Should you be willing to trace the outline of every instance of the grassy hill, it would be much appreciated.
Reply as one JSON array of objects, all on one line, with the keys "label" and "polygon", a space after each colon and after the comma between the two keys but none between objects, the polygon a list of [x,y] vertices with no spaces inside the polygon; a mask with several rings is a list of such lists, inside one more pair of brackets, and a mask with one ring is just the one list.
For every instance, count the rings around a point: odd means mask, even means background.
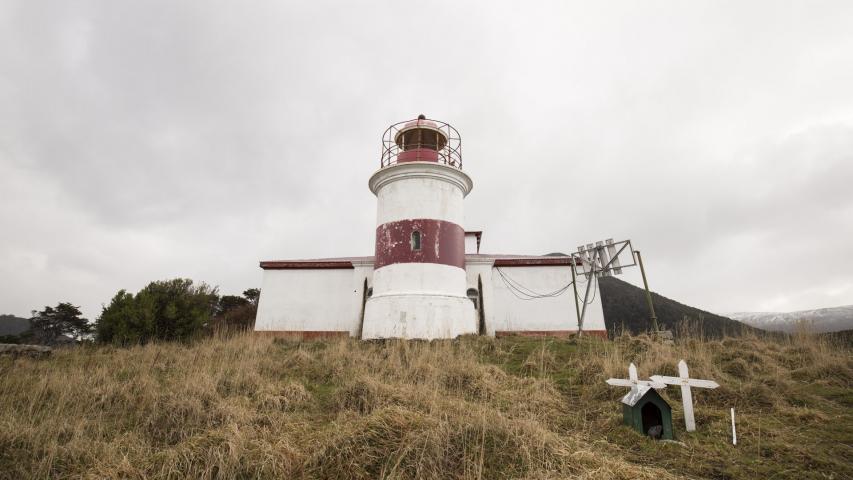
[{"label": "grassy hill", "polygon": [[[614,277],[601,277],[599,281],[602,305],[604,313],[606,328],[611,335],[620,333],[624,330],[634,334],[651,331],[649,310],[644,290]],[[652,292],[653,303],[660,328],[666,330],[673,330],[677,336],[684,327],[697,331],[708,337],[719,338],[725,335],[739,335],[746,332],[759,332],[761,331],[734,320],[689,306]],[[687,325],[683,324],[687,318]]]},{"label": "grassy hill", "polygon": [[[749,335],[710,342],[681,336],[673,346],[656,343],[645,337],[620,336],[614,341],[586,338],[572,340],[470,337],[453,341],[369,343],[350,340],[310,343],[285,342],[244,335],[231,338],[210,338],[191,345],[157,344],[131,348],[85,347],[59,351],[46,360],[0,357],[0,478],[439,478],[632,479],[717,478],[853,478],[853,357],[848,347],[833,344],[824,337],[800,336],[773,339]],[[721,388],[694,392],[698,432],[685,433],[678,390],[671,387],[661,393],[673,406],[677,443],[655,442],[622,426],[619,399],[627,390],[605,385],[607,377],[625,377],[628,362],[635,361],[643,378],[655,373],[674,375],[678,359],[686,358],[695,377],[716,379]],[[737,408],[739,444],[731,446],[728,411]]]}]

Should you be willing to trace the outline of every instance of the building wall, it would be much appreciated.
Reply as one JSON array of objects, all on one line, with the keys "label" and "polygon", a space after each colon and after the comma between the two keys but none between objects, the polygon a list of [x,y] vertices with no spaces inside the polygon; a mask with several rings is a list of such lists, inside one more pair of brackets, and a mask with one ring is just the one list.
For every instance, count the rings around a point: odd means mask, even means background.
[{"label": "building wall", "polygon": [[346,332],[355,337],[359,333],[364,280],[372,273],[372,266],[346,269],[272,269],[264,270],[262,286],[255,326],[255,331],[280,332]]},{"label": "building wall", "polygon": [[[571,283],[571,268],[567,266],[518,266],[491,268],[490,280],[491,292],[485,297],[485,304],[487,321],[492,323],[486,327],[490,335],[515,332],[562,334],[575,333],[578,328],[573,289],[570,287],[559,296],[526,300],[516,297],[499,273],[498,268],[509,279],[537,293],[550,293]],[[601,335],[606,332],[603,319],[603,313],[597,287],[597,281],[593,280],[589,303],[586,308],[583,330]],[[586,285],[578,281],[578,295],[583,299]]]},{"label": "building wall", "polygon": [[[401,178],[385,183],[376,191],[377,199],[377,225],[407,219],[438,219],[462,225],[464,220],[463,215],[463,199],[467,191],[463,191],[458,185],[445,181],[442,177],[432,178],[425,176],[414,176],[410,178]],[[404,165],[393,168],[406,171],[417,169],[423,170],[425,174],[435,170],[436,166]]]},{"label": "building wall", "polygon": [[[480,295],[483,300],[483,304],[478,307],[483,310],[485,325],[485,334],[491,336],[495,335],[494,324],[495,326],[495,318],[494,297],[491,280],[492,272],[492,261],[468,261],[466,264],[467,289],[478,289],[478,279],[481,279],[482,287],[482,291]],[[475,311],[474,315],[479,326],[479,311]]]},{"label": "building wall", "polygon": [[[265,269],[255,329],[260,332],[344,332],[356,337],[360,334],[364,280],[368,279],[368,288],[373,287],[373,263],[354,263],[355,268],[333,269]],[[522,300],[515,297],[501,278],[491,259],[477,259],[466,262],[466,288],[478,289],[478,277],[482,282],[482,305],[487,336],[504,333],[549,332],[556,335],[577,332],[577,322],[571,288],[558,297],[529,300]],[[500,268],[506,276],[526,287],[541,293],[553,291],[571,282],[571,271],[569,266],[516,266]],[[605,329],[597,281],[592,284],[590,295],[592,299],[585,314],[584,331],[602,334]],[[579,280],[578,293],[583,298],[586,284]],[[479,325],[478,311],[472,314],[474,324]]]}]

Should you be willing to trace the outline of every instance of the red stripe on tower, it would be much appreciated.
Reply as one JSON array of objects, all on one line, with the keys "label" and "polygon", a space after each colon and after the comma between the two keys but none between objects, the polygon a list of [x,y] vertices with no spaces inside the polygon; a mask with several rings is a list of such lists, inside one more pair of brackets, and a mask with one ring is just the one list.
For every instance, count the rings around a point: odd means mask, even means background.
[{"label": "red stripe on tower", "polygon": [[377,227],[376,234],[375,261],[374,268],[378,269],[388,265],[400,263],[432,263],[453,266],[463,269],[465,265],[464,246],[464,228],[454,223],[442,220],[426,219],[412,219],[386,223]]}]

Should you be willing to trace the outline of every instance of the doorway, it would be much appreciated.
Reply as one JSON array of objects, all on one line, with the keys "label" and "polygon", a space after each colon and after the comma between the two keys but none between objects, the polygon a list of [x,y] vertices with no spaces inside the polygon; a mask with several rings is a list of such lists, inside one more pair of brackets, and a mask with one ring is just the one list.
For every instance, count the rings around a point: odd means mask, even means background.
[{"label": "doorway", "polygon": [[652,402],[648,402],[641,408],[642,424],[643,433],[648,435],[649,429],[655,426],[663,426],[663,418],[661,410]]}]

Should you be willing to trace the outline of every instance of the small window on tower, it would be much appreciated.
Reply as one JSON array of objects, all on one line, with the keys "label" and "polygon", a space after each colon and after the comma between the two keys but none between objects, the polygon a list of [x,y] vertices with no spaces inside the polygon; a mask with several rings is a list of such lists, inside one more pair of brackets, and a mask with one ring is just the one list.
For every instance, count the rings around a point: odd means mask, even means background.
[{"label": "small window on tower", "polygon": [[420,250],[421,248],[421,232],[417,231],[413,231],[411,235],[411,246],[412,250]]}]

